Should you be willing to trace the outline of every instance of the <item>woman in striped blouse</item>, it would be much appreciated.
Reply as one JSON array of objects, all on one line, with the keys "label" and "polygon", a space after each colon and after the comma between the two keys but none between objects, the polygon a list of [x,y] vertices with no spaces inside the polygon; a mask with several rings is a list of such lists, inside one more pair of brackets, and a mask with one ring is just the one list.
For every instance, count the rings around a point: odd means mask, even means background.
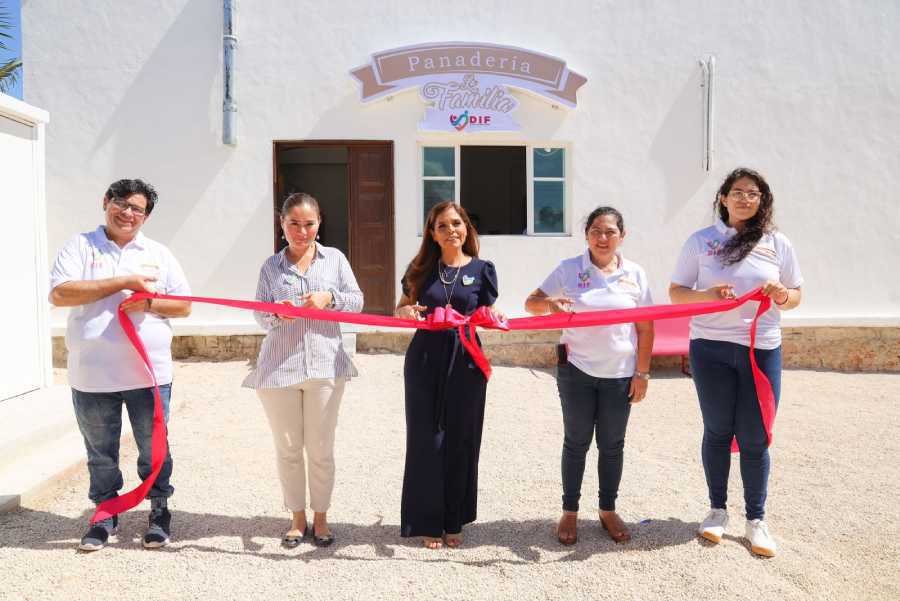
[{"label": "woman in striped blouse", "polygon": [[[261,347],[256,367],[242,384],[256,390],[267,416],[276,448],[278,470],[286,509],[292,512],[292,523],[281,542],[288,548],[296,547],[311,529],[316,546],[330,546],[334,538],[328,526],[326,516],[334,484],[334,436],[340,402],[346,380],[358,373],[343,348],[339,323],[334,322],[284,317],[269,313],[254,312],[256,320],[267,332]],[[286,199],[281,211],[281,226],[289,246],[266,260],[260,271],[256,299],[319,309],[358,312],[363,308],[363,296],[345,256],[338,249],[322,246],[316,242],[321,216],[317,201],[308,194],[296,193]],[[310,505],[314,513],[313,526],[308,526],[306,514],[306,472],[304,449],[309,456]]]}]

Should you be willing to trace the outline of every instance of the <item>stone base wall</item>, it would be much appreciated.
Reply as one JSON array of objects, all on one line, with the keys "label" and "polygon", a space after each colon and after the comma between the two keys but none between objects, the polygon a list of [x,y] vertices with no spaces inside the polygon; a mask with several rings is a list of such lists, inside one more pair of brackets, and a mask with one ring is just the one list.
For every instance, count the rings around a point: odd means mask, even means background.
[{"label": "stone base wall", "polygon": [[785,367],[795,368],[822,369],[838,371],[887,372],[900,372],[900,327],[785,327],[783,331],[783,354]]},{"label": "stone base wall", "polygon": [[[234,335],[232,336],[174,336],[172,347],[173,358],[178,360],[217,361],[242,360],[256,360],[264,335]],[[54,367],[65,367],[67,354],[64,337],[53,337],[52,341],[53,361]]]},{"label": "stone base wall", "polygon": [[[840,371],[885,372],[900,372],[900,327],[789,327],[783,329],[784,366],[788,368],[822,369]],[[479,331],[486,354],[493,363],[499,365],[542,367],[554,366],[556,360],[555,345],[559,338],[559,330],[505,332]],[[187,359],[214,361],[237,360],[255,360],[259,350],[263,335],[236,335],[232,336],[176,336],[173,341],[173,356],[181,361]],[[404,353],[412,336],[412,332],[364,332],[356,334],[356,353]],[[53,342],[54,366],[65,366],[65,353],[64,338],[54,337]],[[682,365],[680,357],[654,357],[653,367],[674,367]]]}]

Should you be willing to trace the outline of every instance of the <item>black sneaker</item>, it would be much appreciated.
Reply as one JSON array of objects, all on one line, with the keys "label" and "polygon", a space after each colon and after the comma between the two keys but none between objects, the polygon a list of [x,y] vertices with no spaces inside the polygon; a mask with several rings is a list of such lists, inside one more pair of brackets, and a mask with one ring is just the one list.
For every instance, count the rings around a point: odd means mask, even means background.
[{"label": "black sneaker", "polygon": [[80,543],[78,549],[82,551],[90,552],[99,550],[105,547],[110,537],[117,533],[118,521],[117,515],[112,517],[102,520],[92,525],[82,538]]},{"label": "black sneaker", "polygon": [[155,498],[151,500],[151,509],[148,528],[143,537],[143,547],[149,549],[162,547],[168,544],[170,539],[170,534],[171,514],[167,508],[166,502],[166,498]]}]

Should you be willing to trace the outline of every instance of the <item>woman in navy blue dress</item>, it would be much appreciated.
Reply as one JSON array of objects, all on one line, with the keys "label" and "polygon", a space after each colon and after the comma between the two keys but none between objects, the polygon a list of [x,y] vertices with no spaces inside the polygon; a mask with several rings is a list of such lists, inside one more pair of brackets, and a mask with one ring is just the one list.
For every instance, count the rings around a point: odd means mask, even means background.
[{"label": "woman in navy blue dress", "polygon": [[[485,406],[486,378],[463,347],[456,329],[440,331],[417,330],[407,350],[404,369],[407,446],[401,508],[401,535],[405,537],[423,536],[425,547],[436,549],[446,543],[448,547],[458,547],[462,541],[462,526],[476,520],[478,464]],[[461,314],[470,315],[480,306],[492,307],[498,296],[497,279],[493,264],[478,258],[479,243],[476,231],[463,208],[449,201],[433,206],[427,217],[421,247],[402,278],[403,294],[395,312],[398,317],[422,319],[437,307],[451,306]]]}]

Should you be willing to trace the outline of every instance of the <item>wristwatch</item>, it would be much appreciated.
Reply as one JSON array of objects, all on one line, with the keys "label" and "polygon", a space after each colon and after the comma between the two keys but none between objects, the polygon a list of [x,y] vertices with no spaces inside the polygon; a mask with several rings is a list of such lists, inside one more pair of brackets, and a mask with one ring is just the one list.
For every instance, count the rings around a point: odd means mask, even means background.
[{"label": "wristwatch", "polygon": [[635,369],[633,376],[634,377],[642,379],[646,381],[649,381],[650,377],[650,373],[648,372],[644,372],[636,370]]},{"label": "wristwatch", "polygon": [[327,306],[325,306],[329,309],[334,309],[336,305],[336,296],[334,290],[330,289],[327,291],[329,292],[331,296],[331,300]]}]

